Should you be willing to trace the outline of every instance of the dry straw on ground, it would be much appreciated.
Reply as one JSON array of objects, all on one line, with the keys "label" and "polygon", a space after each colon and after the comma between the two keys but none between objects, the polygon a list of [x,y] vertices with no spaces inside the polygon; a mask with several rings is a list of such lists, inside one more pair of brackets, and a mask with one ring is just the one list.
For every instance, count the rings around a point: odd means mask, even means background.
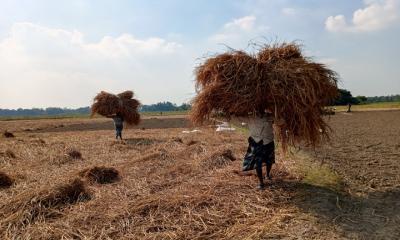
[{"label": "dry straw on ground", "polygon": [[216,169],[224,167],[237,159],[235,157],[233,154],[232,150],[228,149],[226,149],[222,151],[218,151],[214,153],[209,157],[201,161],[200,166],[205,169]]},{"label": "dry straw on ground", "polygon": [[14,134],[6,130],[6,131],[3,132],[3,136],[6,138],[14,138],[15,137]]},{"label": "dry straw on ground", "polygon": [[254,116],[266,110],[274,114],[276,134],[285,149],[289,145],[295,145],[302,142],[316,146],[324,137],[328,137],[329,130],[321,115],[324,107],[329,104],[337,95],[337,74],[329,69],[325,65],[313,62],[302,55],[300,45],[283,43],[263,46],[255,56],[242,51],[232,51],[209,58],[196,68],[196,82],[198,94],[194,99],[191,114],[192,121],[200,125],[213,114],[218,113],[228,118],[232,116]]},{"label": "dry straw on ground", "polygon": [[75,179],[66,184],[50,188],[45,187],[39,192],[26,191],[15,197],[6,205],[2,205],[0,209],[0,216],[6,216],[0,220],[0,226],[4,227],[5,222],[9,230],[14,229],[17,231],[24,227],[34,223],[37,221],[43,221],[58,217],[62,215],[61,212],[64,208],[81,201],[90,199],[90,194],[82,180],[78,179]]},{"label": "dry straw on ground", "polygon": [[[0,149],[12,149],[19,157],[11,164],[1,164],[1,171],[11,174],[17,183],[10,189],[0,190],[0,239],[200,239],[366,239],[370,238],[393,239],[398,230],[399,209],[397,205],[399,193],[398,155],[400,130],[400,111],[387,111],[378,113],[361,113],[351,116],[339,113],[329,122],[336,132],[331,144],[325,146],[318,155],[335,165],[334,171],[344,175],[356,193],[351,199],[318,185],[303,184],[296,176],[296,167],[307,165],[296,155],[283,159],[280,153],[272,170],[273,182],[267,181],[267,187],[263,192],[255,189],[258,182],[255,172],[250,176],[241,176],[233,172],[241,171],[241,158],[246,150],[246,138],[241,130],[218,134],[213,128],[205,127],[198,134],[183,134],[181,129],[149,129],[145,131],[131,129],[126,133],[136,138],[161,140],[156,144],[117,149],[110,144],[109,131],[85,131],[77,124],[74,132],[52,133],[38,133],[36,137],[46,138],[46,145],[35,144],[29,135],[21,134],[18,138],[25,141],[0,141]],[[43,210],[34,221],[29,222],[29,210],[38,205],[38,198],[42,199],[59,186],[63,185],[80,171],[92,166],[110,166],[123,170],[123,181],[109,185],[94,184],[89,186],[95,195],[89,201],[77,202]],[[57,166],[44,163],[64,154],[66,145],[71,145],[84,152],[85,161],[73,161],[69,164]],[[201,164],[205,161],[211,163],[214,156],[221,156],[225,150],[231,150],[237,161],[225,159],[225,164],[217,168],[206,168]],[[349,145],[345,142],[361,132],[365,133],[352,144],[354,154],[348,154]],[[360,178],[360,172],[373,178],[378,189],[370,189],[371,179]],[[360,151],[380,142],[383,144],[369,148],[367,161],[365,151]],[[370,190],[374,194],[382,190],[382,197],[367,194]],[[189,140],[199,141],[197,145],[187,146]],[[22,121],[14,121],[14,128],[18,129]],[[176,137],[181,138],[184,144],[172,141]],[[86,129],[91,130],[94,125],[86,124]],[[68,121],[55,119],[51,122]],[[77,123],[83,120],[73,119]],[[383,171],[376,171],[378,166]],[[23,226],[16,224],[26,222]],[[368,197],[360,199],[360,195]]]},{"label": "dry straw on ground", "polygon": [[8,149],[4,152],[4,156],[8,157],[9,158],[14,158],[12,159],[16,158],[16,156],[14,152],[12,150]]},{"label": "dry straw on ground", "polygon": [[82,159],[82,155],[81,152],[77,151],[79,150],[73,149],[71,149],[67,151],[67,155],[73,159]]},{"label": "dry straw on ground", "polygon": [[125,121],[130,125],[135,125],[139,124],[140,120],[140,114],[138,113],[138,109],[140,105],[139,101],[133,98],[134,95],[132,91],[126,91],[116,95],[103,91],[94,97],[94,102],[91,108],[92,116],[97,113],[103,116],[109,116],[117,114],[121,114]]},{"label": "dry straw on ground", "polygon": [[6,174],[7,173],[1,172],[0,173],[0,189],[2,188],[6,188],[10,187],[13,183],[13,179]]},{"label": "dry straw on ground", "polygon": [[92,168],[84,170],[80,173],[80,175],[86,178],[89,182],[93,183],[95,182],[101,184],[106,184],[115,182],[119,180],[120,180],[120,176],[119,171],[114,168],[102,166],[98,167],[97,166]]}]

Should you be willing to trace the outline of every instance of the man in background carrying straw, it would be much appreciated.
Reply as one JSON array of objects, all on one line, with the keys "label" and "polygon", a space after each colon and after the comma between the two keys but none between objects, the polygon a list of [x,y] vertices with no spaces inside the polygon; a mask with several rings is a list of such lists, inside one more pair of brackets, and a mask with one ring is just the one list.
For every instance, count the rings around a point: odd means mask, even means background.
[{"label": "man in background carrying straw", "polygon": [[92,118],[95,114],[98,114],[113,119],[115,127],[116,133],[116,139],[120,138],[122,141],[122,133],[124,122],[125,122],[129,125],[138,125],[140,121],[140,114],[138,113],[138,109],[140,105],[140,102],[134,98],[134,92],[129,90],[118,94],[117,95],[102,91],[94,97],[94,102],[91,107],[91,114]]},{"label": "man in background carrying straw", "polygon": [[118,114],[106,116],[113,119],[116,132],[116,139],[118,139],[118,136],[122,141],[122,136],[123,124],[124,120],[121,114],[120,113],[116,113]]}]

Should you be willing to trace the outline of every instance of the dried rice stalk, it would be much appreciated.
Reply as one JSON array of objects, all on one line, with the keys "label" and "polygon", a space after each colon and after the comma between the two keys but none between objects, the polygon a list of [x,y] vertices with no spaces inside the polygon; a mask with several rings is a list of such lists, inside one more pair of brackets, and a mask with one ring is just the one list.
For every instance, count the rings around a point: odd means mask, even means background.
[{"label": "dried rice stalk", "polygon": [[138,113],[138,109],[140,105],[139,101],[133,98],[134,95],[132,91],[126,91],[116,95],[103,91],[94,98],[94,102],[91,108],[92,116],[97,113],[103,116],[108,116],[113,115],[119,113],[123,116],[124,120],[130,125],[135,125],[139,124],[140,120],[140,114]]},{"label": "dried rice stalk", "polygon": [[12,178],[10,177],[5,173],[0,171],[0,189],[5,188],[6,188],[10,187],[13,183],[14,182]]},{"label": "dried rice stalk", "polygon": [[328,137],[329,130],[321,115],[324,106],[330,104],[337,94],[337,76],[335,72],[329,69],[325,65],[313,62],[302,55],[300,46],[294,43],[264,45],[255,57],[241,51],[232,51],[212,57],[196,68],[196,86],[198,93],[192,103],[191,120],[199,125],[216,113],[222,114],[228,118],[232,115],[243,116],[255,115],[266,110],[273,112],[275,116],[275,127],[277,138],[281,141],[284,151],[288,145],[295,145],[301,142],[315,146],[325,137]]},{"label": "dried rice stalk", "polygon": [[122,99],[132,99],[134,95],[134,94],[133,92],[128,90],[129,91],[125,91],[121,93],[117,94],[118,97]]},{"label": "dried rice stalk", "polygon": [[81,201],[90,200],[90,193],[82,180],[78,179],[74,179],[68,183],[51,188],[43,187],[43,190],[38,193],[32,193],[31,191],[27,191],[15,197],[9,202],[6,204],[1,206],[0,211],[0,216],[5,216],[0,221],[0,226],[7,224],[9,228],[18,229],[35,222],[40,219],[41,220],[54,218],[61,215],[61,210],[71,205]]}]

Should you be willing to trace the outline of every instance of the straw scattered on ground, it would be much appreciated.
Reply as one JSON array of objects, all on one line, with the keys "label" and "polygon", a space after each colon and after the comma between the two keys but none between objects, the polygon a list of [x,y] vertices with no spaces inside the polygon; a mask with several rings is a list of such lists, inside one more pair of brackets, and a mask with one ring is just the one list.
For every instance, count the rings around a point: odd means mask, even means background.
[{"label": "straw scattered on ground", "polygon": [[15,159],[16,157],[16,155],[12,150],[8,149],[4,152],[0,152],[0,155],[2,155],[8,158],[10,158]]},{"label": "straw scattered on ground", "polygon": [[[399,111],[393,112],[340,114],[330,117],[339,136],[333,139],[335,148],[328,146],[318,155],[319,159],[335,163],[335,171],[345,174],[345,181],[358,190],[357,195],[334,191],[324,183],[328,176],[317,168],[307,169],[306,183],[296,174],[295,167],[305,165],[296,155],[283,158],[279,152],[272,173],[273,181],[266,181],[267,187],[264,191],[257,191],[258,180],[254,171],[248,176],[240,176],[241,160],[247,148],[247,138],[242,131],[218,132],[209,127],[200,127],[201,132],[186,134],[182,133],[185,129],[126,129],[126,138],[160,140],[157,144],[141,145],[127,144],[120,148],[110,144],[110,130],[84,131],[77,125],[75,132],[37,133],[33,138],[30,133],[21,133],[18,137],[21,141],[0,141],[0,150],[11,149],[19,156],[10,164],[0,164],[1,170],[14,178],[16,182],[11,188],[0,190],[0,239],[182,239],[365,239],[371,238],[384,239],[397,239],[399,218],[398,157]],[[114,184],[89,184],[85,190],[90,190],[90,201],[78,201],[44,210],[32,222],[28,216],[38,204],[37,200],[74,179],[80,171],[94,166],[112,167],[121,171],[122,180]],[[84,153],[85,161],[73,161],[68,164],[59,165],[45,164],[54,156],[62,156],[68,146],[73,146]],[[215,157],[224,161],[220,168],[208,168],[201,165]],[[228,149],[237,160],[233,162],[223,155]],[[34,143],[37,138],[47,139],[45,145]],[[355,139],[348,136],[360,133],[367,133]],[[22,122],[15,121],[10,129],[17,128]],[[191,140],[199,142],[189,147],[186,143]],[[366,176],[373,176],[373,180],[360,176],[360,170]],[[364,161],[366,151],[372,157]],[[51,120],[56,124],[67,120]],[[321,166],[320,161],[309,166]],[[172,140],[179,137],[183,143]],[[89,183],[84,177],[81,182]],[[352,144],[345,144],[349,139]],[[28,214],[21,214],[20,209]],[[88,123],[87,130],[92,129]]]},{"label": "straw scattered on ground", "polygon": [[79,174],[82,176],[90,182],[93,183],[106,184],[113,183],[119,181],[121,177],[119,173],[119,171],[114,168],[110,167],[106,167],[102,166],[98,167],[97,166],[92,168],[84,170]]},{"label": "straw scattered on ground", "polygon": [[51,188],[44,186],[40,192],[33,192],[28,190],[16,196],[10,201],[0,207],[0,216],[3,216],[0,222],[1,229],[7,228],[9,232],[8,238],[14,233],[22,230],[39,221],[48,221],[52,219],[61,217],[63,209],[78,202],[89,200],[91,195],[86,187],[84,182],[79,179],[75,179],[67,183]]},{"label": "straw scattered on ground", "polygon": [[13,133],[6,130],[6,131],[3,132],[3,136],[6,138],[14,138],[15,136]]},{"label": "straw scattered on ground", "polygon": [[82,159],[82,155],[81,152],[77,151],[79,150],[74,149],[70,149],[67,151],[67,155],[73,159]]}]

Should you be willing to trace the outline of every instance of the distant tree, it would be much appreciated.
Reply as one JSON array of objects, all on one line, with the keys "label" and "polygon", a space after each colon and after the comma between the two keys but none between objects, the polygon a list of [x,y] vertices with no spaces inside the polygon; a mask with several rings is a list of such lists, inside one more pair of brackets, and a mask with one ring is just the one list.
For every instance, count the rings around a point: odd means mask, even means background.
[{"label": "distant tree", "polygon": [[147,105],[142,105],[140,111],[145,112],[159,112],[178,111],[185,111],[189,110],[191,106],[189,104],[185,104],[185,103],[180,106],[177,106],[176,104],[166,101],[168,102],[160,102],[155,104]]},{"label": "distant tree", "polygon": [[191,109],[191,105],[189,104],[183,103],[185,104],[183,104],[180,106],[179,107],[180,110],[183,111],[187,111]]},{"label": "distant tree", "polygon": [[367,97],[367,99],[366,103],[370,103],[383,102],[400,102],[400,96],[398,93],[397,95],[381,96],[379,96]]},{"label": "distant tree", "polygon": [[351,112],[351,106],[354,104],[359,104],[359,100],[358,99],[353,97],[350,91],[349,91],[345,89],[339,89],[339,95],[337,99],[335,101],[335,105],[348,105],[348,109],[347,112]]},{"label": "distant tree", "polygon": [[16,109],[0,109],[0,116],[13,117],[20,117],[51,116],[74,115],[85,115],[90,113],[90,109],[89,107],[85,107],[76,109],[62,108],[51,107],[49,108],[43,109],[39,108],[25,109],[20,108]]},{"label": "distant tree", "polygon": [[368,99],[366,96],[356,96],[356,100],[357,99],[359,103],[366,103]]}]

